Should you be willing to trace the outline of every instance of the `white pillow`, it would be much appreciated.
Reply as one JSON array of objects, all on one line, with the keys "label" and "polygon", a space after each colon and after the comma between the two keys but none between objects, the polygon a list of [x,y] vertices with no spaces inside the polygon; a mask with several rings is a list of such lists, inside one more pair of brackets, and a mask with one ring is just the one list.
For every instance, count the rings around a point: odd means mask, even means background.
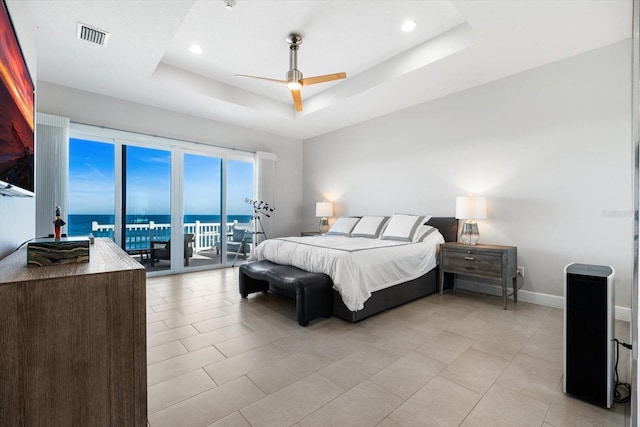
[{"label": "white pillow", "polygon": [[421,216],[401,214],[394,214],[388,223],[381,237],[384,240],[397,240],[411,242],[415,234],[417,229],[424,221],[425,217]]},{"label": "white pillow", "polygon": [[339,217],[326,234],[331,235],[341,235],[348,236],[359,220],[361,218],[355,217]]},{"label": "white pillow", "polygon": [[351,237],[377,238],[384,226],[389,217],[385,216],[363,216],[360,220],[356,225],[351,232]]},{"label": "white pillow", "polygon": [[415,234],[414,233],[413,242],[415,243],[419,242],[423,242],[426,237],[437,230],[436,228],[425,224],[419,226]]}]

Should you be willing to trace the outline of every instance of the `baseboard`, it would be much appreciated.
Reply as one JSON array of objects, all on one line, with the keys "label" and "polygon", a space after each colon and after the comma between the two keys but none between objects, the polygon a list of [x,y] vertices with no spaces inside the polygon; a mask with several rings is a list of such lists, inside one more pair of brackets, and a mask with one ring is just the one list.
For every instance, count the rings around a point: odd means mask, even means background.
[{"label": "baseboard", "polygon": [[[564,297],[523,290],[518,290],[518,301],[526,302],[550,307],[564,309]],[[497,296],[502,296],[502,290],[501,286],[482,282],[460,279],[456,279],[456,287],[459,289],[476,292]],[[631,320],[631,308],[620,306],[615,306],[615,319],[630,322]]]}]

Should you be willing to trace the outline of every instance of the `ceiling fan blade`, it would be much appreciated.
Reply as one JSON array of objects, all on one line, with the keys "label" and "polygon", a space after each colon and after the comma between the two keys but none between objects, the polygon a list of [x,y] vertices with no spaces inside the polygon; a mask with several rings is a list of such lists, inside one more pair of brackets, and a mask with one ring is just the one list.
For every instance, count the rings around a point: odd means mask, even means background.
[{"label": "ceiling fan blade", "polygon": [[302,102],[300,90],[291,90],[291,92],[293,99],[296,111],[298,112],[302,111]]},{"label": "ceiling fan blade", "polygon": [[341,72],[339,73],[330,74],[324,75],[305,78],[301,79],[301,84],[304,86],[320,83],[337,80],[346,78],[346,72]]},{"label": "ceiling fan blade", "polygon": [[287,83],[286,81],[282,80],[268,78],[255,76],[245,75],[239,74],[234,75],[237,77],[243,77],[257,79],[268,81],[285,84]]}]

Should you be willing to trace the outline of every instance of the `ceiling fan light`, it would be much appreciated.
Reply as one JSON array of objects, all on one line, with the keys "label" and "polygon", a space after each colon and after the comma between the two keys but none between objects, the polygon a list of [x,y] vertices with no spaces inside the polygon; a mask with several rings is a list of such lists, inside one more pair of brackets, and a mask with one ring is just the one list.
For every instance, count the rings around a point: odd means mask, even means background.
[{"label": "ceiling fan light", "polygon": [[417,25],[415,21],[411,20],[408,20],[404,22],[401,27],[401,30],[405,32],[409,32],[413,31],[416,27]]},{"label": "ceiling fan light", "polygon": [[298,81],[291,81],[287,83],[287,87],[291,90],[300,90],[302,86],[300,82]]}]

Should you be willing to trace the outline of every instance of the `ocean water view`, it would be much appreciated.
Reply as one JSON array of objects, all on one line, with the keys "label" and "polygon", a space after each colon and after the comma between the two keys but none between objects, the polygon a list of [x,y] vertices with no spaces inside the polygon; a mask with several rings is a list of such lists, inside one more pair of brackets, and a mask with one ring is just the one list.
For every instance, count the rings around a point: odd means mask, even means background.
[{"label": "ocean water view", "polygon": [[[110,224],[114,224],[114,215],[94,214],[84,214],[82,215],[68,215],[67,221],[67,229],[66,233],[70,236],[85,236],[92,232],[92,222],[95,221],[101,225]],[[170,224],[171,216],[166,214],[164,215],[127,215],[126,224],[148,224],[152,221],[156,224]],[[185,215],[184,221],[186,224],[198,221],[201,223],[220,223],[221,219],[220,215]],[[227,222],[237,222],[243,224],[249,223],[251,219],[252,215],[227,215]]]}]

